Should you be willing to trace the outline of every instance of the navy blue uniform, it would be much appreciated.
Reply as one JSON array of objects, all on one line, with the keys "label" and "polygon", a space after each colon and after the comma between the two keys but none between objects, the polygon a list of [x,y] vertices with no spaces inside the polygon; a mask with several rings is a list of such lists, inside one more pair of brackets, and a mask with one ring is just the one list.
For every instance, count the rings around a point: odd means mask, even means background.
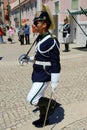
[{"label": "navy blue uniform", "polygon": [[60,65],[59,48],[59,44],[58,40],[49,33],[48,33],[44,36],[39,36],[37,41],[36,48],[35,61],[46,62],[48,62],[52,64],[47,66],[46,66],[35,64],[33,66],[32,81],[35,82],[46,82],[51,80],[51,73],[60,73],[60,69],[61,69]]},{"label": "navy blue uniform", "polygon": [[68,23],[66,24],[64,24],[63,27],[63,36],[64,38],[68,35],[66,34],[70,34],[70,24]]}]

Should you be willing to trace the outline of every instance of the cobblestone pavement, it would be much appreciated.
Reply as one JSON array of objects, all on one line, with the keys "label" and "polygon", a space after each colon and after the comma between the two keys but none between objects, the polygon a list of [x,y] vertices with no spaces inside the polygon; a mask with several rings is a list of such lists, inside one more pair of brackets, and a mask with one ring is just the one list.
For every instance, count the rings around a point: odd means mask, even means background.
[{"label": "cobblestone pavement", "polygon": [[[15,36],[15,41],[17,41],[13,44],[8,43],[4,44],[0,44],[0,57],[3,57],[0,61],[0,130],[7,130],[11,128],[17,129],[17,127],[23,126],[27,121],[36,119],[37,117],[37,113],[32,113],[33,107],[34,106],[30,106],[26,100],[26,97],[30,88],[31,88],[31,82],[32,64],[30,63],[26,65],[22,66],[20,66],[18,62],[18,58],[22,53],[26,53],[26,52],[30,46],[31,45],[25,45],[21,46],[17,40],[17,36]],[[67,53],[63,51],[64,47],[65,46],[61,44],[60,52],[61,58],[61,76],[59,85],[55,93],[55,97],[57,101],[63,105],[68,105],[70,104],[83,102],[87,101],[87,48],[81,47],[83,45],[75,44],[70,44],[70,49],[71,51]],[[66,130],[87,130],[87,113],[83,119],[75,120],[75,121],[68,124],[61,129]],[[51,88],[46,90],[46,96],[50,96]],[[30,54],[31,56],[33,53],[34,48],[33,48]]]}]

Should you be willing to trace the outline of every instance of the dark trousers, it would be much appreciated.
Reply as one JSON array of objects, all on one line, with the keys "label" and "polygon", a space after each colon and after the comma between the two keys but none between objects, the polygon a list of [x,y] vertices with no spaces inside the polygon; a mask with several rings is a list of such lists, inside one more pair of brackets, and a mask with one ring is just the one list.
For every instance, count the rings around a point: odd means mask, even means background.
[{"label": "dark trousers", "polygon": [[66,43],[65,46],[65,50],[68,51],[69,49],[69,43]]},{"label": "dark trousers", "polygon": [[25,34],[25,38],[26,44],[30,44],[30,41],[29,34]]},{"label": "dark trousers", "polygon": [[24,35],[20,35],[20,41],[21,45],[24,45]]}]

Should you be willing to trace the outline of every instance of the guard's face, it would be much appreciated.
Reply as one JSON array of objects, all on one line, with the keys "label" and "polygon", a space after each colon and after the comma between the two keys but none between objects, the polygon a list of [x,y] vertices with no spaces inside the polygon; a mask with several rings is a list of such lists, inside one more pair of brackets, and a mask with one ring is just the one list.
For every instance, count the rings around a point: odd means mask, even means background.
[{"label": "guard's face", "polygon": [[64,20],[65,25],[67,23],[69,22],[66,20]]},{"label": "guard's face", "polygon": [[43,34],[43,33],[45,26],[45,22],[41,21],[35,21],[34,24],[36,28],[37,33],[42,34]]}]

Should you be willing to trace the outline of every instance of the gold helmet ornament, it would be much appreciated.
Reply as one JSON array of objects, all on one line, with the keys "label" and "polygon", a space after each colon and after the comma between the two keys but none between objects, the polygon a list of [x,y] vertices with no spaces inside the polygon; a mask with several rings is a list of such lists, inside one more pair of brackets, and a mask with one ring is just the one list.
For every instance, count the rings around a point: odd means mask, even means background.
[{"label": "gold helmet ornament", "polygon": [[42,4],[42,10],[37,12],[36,12],[34,20],[33,19],[34,24],[38,21],[45,21],[48,25],[50,30],[54,30],[55,29],[55,25],[54,22],[53,17],[48,6],[46,4]]}]

